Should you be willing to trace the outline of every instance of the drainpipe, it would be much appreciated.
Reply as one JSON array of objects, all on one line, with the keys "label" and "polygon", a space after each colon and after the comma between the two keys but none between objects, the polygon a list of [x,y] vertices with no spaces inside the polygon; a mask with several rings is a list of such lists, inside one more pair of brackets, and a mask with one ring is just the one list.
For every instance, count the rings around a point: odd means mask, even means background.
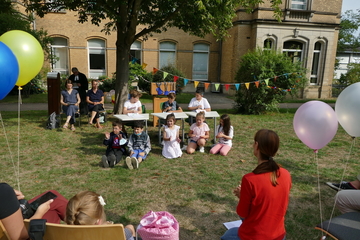
[{"label": "drainpipe", "polygon": [[[218,74],[217,78],[219,83],[221,83],[221,72],[222,68],[221,70],[222,66],[222,42],[224,41],[220,40],[219,41],[219,54],[218,69]],[[222,92],[222,87],[221,90]]]}]

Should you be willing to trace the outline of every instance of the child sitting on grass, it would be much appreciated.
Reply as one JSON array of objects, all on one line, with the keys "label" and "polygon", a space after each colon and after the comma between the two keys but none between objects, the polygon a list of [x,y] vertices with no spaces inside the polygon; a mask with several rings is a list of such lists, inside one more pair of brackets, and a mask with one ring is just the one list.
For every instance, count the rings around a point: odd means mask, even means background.
[{"label": "child sitting on grass", "polygon": [[199,151],[204,154],[204,147],[206,143],[206,141],[209,137],[209,132],[210,130],[207,124],[204,122],[205,118],[205,113],[203,112],[198,112],[196,116],[196,121],[195,123],[191,125],[190,130],[188,136],[190,137],[188,146],[187,147],[187,152],[188,154],[192,154],[196,149],[199,145]]},{"label": "child sitting on grass", "polygon": [[232,140],[234,133],[233,128],[231,125],[230,117],[226,114],[223,114],[220,118],[220,124],[216,127],[215,132],[216,138],[218,139],[218,143],[213,146],[210,151],[211,154],[215,154],[220,153],[220,155],[225,156],[227,155],[230,150],[232,146]]},{"label": "child sitting on grass", "polygon": [[162,154],[164,157],[169,159],[181,157],[182,156],[182,152],[180,147],[180,143],[181,141],[179,137],[179,131],[180,127],[174,124],[176,123],[175,115],[171,113],[171,114],[167,115],[166,120],[166,124],[163,129],[163,138],[164,144],[162,152]]},{"label": "child sitting on grass", "polygon": [[135,121],[134,126],[134,133],[131,135],[127,146],[128,146],[130,154],[129,153],[130,156],[126,158],[126,165],[127,165],[129,169],[135,169],[139,168],[139,164],[143,161],[145,160],[151,149],[150,138],[147,133],[143,131],[144,125],[143,126],[143,121]]},{"label": "child sitting on grass", "polygon": [[109,133],[107,131],[105,134],[105,138],[103,142],[103,144],[107,146],[106,155],[102,155],[102,160],[103,166],[104,168],[113,167],[118,163],[119,163],[122,158],[123,155],[126,154],[126,150],[127,136],[126,132],[122,132],[122,124],[120,121],[116,121],[112,123],[113,128],[113,132]]}]

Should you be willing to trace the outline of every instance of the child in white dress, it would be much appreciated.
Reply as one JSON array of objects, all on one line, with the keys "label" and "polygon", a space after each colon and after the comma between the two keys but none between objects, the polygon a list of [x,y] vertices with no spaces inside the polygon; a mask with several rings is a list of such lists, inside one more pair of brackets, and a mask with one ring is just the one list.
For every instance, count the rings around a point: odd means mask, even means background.
[{"label": "child in white dress", "polygon": [[169,159],[181,157],[182,156],[182,152],[180,147],[180,143],[181,141],[179,137],[179,131],[180,127],[176,125],[175,124],[176,120],[174,114],[168,114],[166,118],[166,124],[163,129],[163,147],[162,154],[164,157]]}]

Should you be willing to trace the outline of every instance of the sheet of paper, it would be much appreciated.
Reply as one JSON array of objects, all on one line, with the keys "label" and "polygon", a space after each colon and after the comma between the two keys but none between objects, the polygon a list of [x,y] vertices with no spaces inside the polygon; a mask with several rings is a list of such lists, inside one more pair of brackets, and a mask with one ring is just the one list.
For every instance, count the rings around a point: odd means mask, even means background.
[{"label": "sheet of paper", "polygon": [[236,220],[238,221],[226,222],[222,224],[228,229],[236,227],[240,227],[241,223],[242,225],[242,220]]},{"label": "sheet of paper", "polygon": [[138,118],[140,115],[137,113],[128,113],[128,116],[134,118]]}]

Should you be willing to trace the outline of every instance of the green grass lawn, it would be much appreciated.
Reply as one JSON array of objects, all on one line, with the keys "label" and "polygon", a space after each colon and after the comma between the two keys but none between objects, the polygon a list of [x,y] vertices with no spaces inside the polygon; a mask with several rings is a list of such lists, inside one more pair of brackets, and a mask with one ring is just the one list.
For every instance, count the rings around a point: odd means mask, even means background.
[{"label": "green grass lawn", "polygon": [[[106,147],[102,145],[105,131],[111,131],[111,116],[104,129],[99,130],[86,124],[86,119],[83,119],[81,127],[74,132],[62,129],[46,130],[47,111],[22,111],[19,119],[16,112],[1,112],[0,134],[1,180],[17,188],[15,170],[19,159],[21,192],[29,199],[48,189],[56,189],[69,199],[80,190],[94,190],[104,197],[107,204],[105,208],[109,220],[126,224],[138,224],[142,216],[150,210],[157,211],[170,211],[180,223],[180,239],[218,239],[226,231],[221,223],[239,219],[235,212],[237,200],[231,192],[243,175],[252,171],[256,166],[256,160],[252,153],[253,136],[258,129],[265,128],[273,129],[279,134],[281,142],[280,150],[274,160],[290,171],[293,182],[288,211],[286,217],[287,240],[319,239],[321,234],[313,228],[320,222],[319,195],[317,184],[317,167],[319,168],[323,219],[329,219],[334,203],[335,191],[324,185],[326,181],[340,181],[345,163],[348,159],[348,166],[344,176],[344,180],[352,180],[360,172],[358,142],[354,146],[350,156],[348,155],[352,141],[345,131],[340,127],[334,139],[317,154],[318,164],[315,158],[315,154],[298,139],[294,132],[292,122],[295,111],[289,110],[285,112],[264,114],[260,116],[236,115],[227,110],[221,109],[219,114],[229,113],[235,130],[234,145],[228,156],[210,155],[209,151],[211,144],[207,144],[204,155],[198,152],[192,155],[184,153],[181,158],[169,160],[162,157],[157,135],[157,128],[149,127],[149,134],[152,140],[152,150],[146,161],[141,164],[139,169],[131,171],[123,167],[123,161],[113,169],[103,169],[100,165],[101,155],[105,153]],[[214,131],[212,120],[207,122]],[[336,209],[334,216],[340,214]]]}]

